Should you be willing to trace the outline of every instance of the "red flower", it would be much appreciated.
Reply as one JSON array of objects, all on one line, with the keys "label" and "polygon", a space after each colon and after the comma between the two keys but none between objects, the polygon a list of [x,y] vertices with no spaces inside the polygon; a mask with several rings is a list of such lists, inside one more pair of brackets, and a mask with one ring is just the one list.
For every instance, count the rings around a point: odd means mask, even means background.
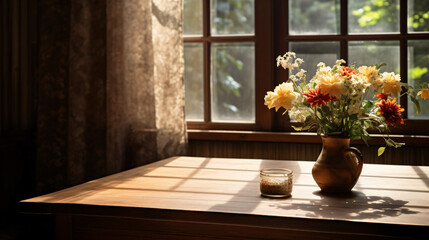
[{"label": "red flower", "polygon": [[312,107],[317,106],[326,105],[327,103],[327,102],[336,100],[336,98],[334,97],[330,97],[329,94],[323,94],[320,92],[320,88],[315,88],[317,89],[312,89],[302,94],[307,97],[306,102],[311,104]]},{"label": "red flower", "polygon": [[384,116],[386,123],[386,124],[390,124],[393,125],[397,123],[405,124],[404,123],[404,122],[400,114],[400,113],[404,111],[404,109],[399,107],[401,106],[397,104],[395,98],[393,101],[387,100],[387,101],[383,99],[381,104],[377,104],[380,108],[379,112]]},{"label": "red flower", "polygon": [[384,93],[380,93],[376,95],[378,99],[387,100],[387,98],[391,96],[391,93],[386,94]]},{"label": "red flower", "polygon": [[342,66],[342,70],[341,72],[342,76],[346,76],[351,77],[353,75],[357,74],[355,70],[344,66]]}]

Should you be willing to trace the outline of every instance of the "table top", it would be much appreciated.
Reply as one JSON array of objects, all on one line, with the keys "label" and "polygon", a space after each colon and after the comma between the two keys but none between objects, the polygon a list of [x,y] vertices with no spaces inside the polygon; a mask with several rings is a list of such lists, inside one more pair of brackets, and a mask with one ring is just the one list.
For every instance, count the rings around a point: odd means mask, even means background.
[{"label": "table top", "polygon": [[[410,166],[365,164],[359,180],[351,194],[340,196],[326,195],[320,192],[318,187],[312,178],[311,171],[314,162],[249,159],[182,157],[173,157],[167,159],[85,183],[77,186],[49,194],[25,200],[20,203],[35,206],[39,204],[65,204],[139,208],[150,209],[163,209],[206,212],[204,213],[228,213],[250,215],[284,217],[306,219],[322,219],[359,222],[422,226],[429,227],[429,167],[421,166]],[[288,168],[293,170],[293,189],[291,197],[278,199],[265,198],[260,195],[259,184],[259,171],[264,168]]]}]

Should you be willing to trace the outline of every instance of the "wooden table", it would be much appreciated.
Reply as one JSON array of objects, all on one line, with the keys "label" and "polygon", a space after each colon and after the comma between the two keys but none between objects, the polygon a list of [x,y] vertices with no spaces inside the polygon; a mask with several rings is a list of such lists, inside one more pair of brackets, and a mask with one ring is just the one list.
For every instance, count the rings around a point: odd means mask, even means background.
[{"label": "wooden table", "polygon": [[[390,238],[399,239],[417,238],[428,239],[429,233],[429,167],[415,166],[400,166],[365,164],[360,179],[351,194],[342,196],[331,196],[322,194],[312,178],[311,169],[315,162],[183,157],[175,157],[102,178],[54,193],[22,201],[19,206],[23,213],[46,214],[55,214],[58,239],[215,239],[223,238],[240,239],[382,239]],[[261,197],[259,190],[259,169],[273,167],[282,167],[294,170],[294,183],[292,197],[283,199],[272,199]]]}]

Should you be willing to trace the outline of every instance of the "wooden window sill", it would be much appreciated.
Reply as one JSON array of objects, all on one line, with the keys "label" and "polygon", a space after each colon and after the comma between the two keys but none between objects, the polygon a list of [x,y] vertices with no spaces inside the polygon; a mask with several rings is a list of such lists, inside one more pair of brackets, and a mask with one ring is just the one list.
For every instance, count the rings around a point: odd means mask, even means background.
[{"label": "wooden window sill", "polygon": [[[243,141],[266,142],[277,142],[300,143],[321,143],[321,139],[316,133],[300,132],[272,132],[250,131],[213,130],[197,130],[191,129],[187,131],[189,140],[201,140],[224,141]],[[399,143],[403,143],[407,146],[429,146],[429,136],[423,135],[390,135],[390,138]],[[367,143],[370,145],[385,145],[383,135],[375,134],[371,134],[372,139]],[[354,141],[351,144],[365,144],[362,140]]]}]

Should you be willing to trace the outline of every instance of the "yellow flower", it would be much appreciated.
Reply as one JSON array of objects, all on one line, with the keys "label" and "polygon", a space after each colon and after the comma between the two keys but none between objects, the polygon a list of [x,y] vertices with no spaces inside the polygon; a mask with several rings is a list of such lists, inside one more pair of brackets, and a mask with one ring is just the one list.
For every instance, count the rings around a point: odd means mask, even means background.
[{"label": "yellow flower", "polygon": [[429,89],[421,89],[423,90],[419,91],[417,95],[419,95],[425,100],[429,98]]},{"label": "yellow flower", "polygon": [[265,105],[270,109],[274,107],[275,107],[276,111],[280,108],[282,107],[288,110],[291,109],[292,101],[296,99],[296,93],[293,92],[293,83],[289,82],[290,83],[283,83],[277,86],[274,90],[274,92],[267,92],[267,94],[265,97]]},{"label": "yellow flower", "polygon": [[382,74],[383,86],[383,93],[387,94],[391,93],[397,97],[398,95],[401,91],[400,81],[401,79],[399,74],[395,74],[392,72],[389,73],[385,72]]},{"label": "yellow flower", "polygon": [[380,82],[376,81],[377,79],[379,70],[374,66],[369,67],[367,66],[362,66],[358,68],[359,74],[362,75],[367,78],[367,80],[370,85],[370,86],[376,88],[379,84],[380,86]]},{"label": "yellow flower", "polygon": [[345,91],[344,80],[346,79],[339,74],[333,74],[330,72],[323,72],[325,71],[319,73],[316,80],[316,81],[321,93],[324,94],[329,94],[329,96],[334,97],[340,98],[342,93]]}]

